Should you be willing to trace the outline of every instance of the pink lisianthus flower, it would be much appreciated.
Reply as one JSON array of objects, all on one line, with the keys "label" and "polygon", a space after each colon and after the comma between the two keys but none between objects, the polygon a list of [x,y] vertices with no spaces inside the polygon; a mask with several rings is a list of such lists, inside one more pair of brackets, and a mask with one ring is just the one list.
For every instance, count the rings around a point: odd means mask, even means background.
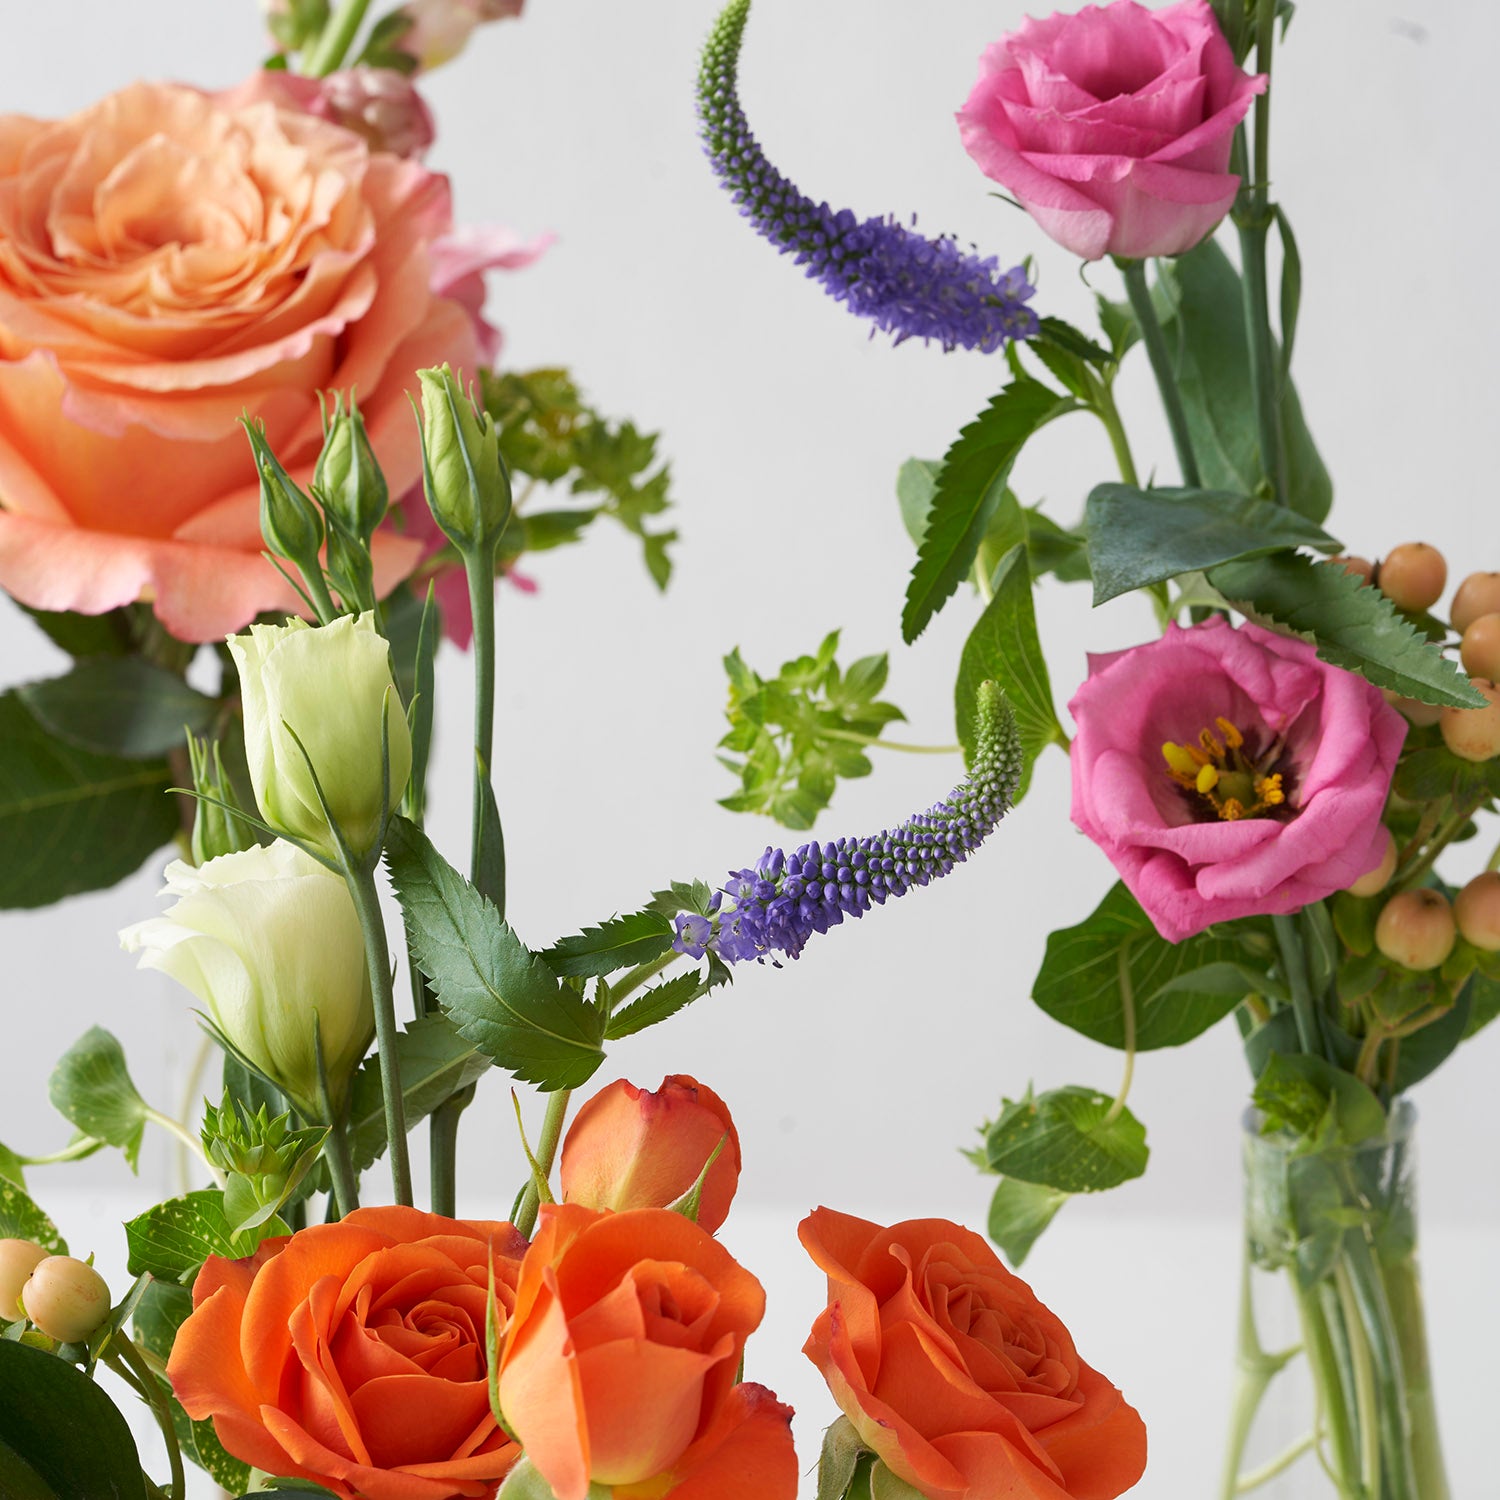
[{"label": "pink lisianthus flower", "polygon": [[964,145],[985,175],[1007,187],[1050,237],[1083,258],[1168,256],[1188,251],[1214,229],[1233,204],[1240,178],[1227,171],[1234,131],[1267,81],[1240,70],[1206,0],[1185,0],[1153,11],[1131,0],[1025,22],[1017,33],[1004,35],[983,53],[979,80],[957,117]]},{"label": "pink lisianthus flower", "polygon": [[1407,723],[1366,679],[1320,661],[1311,645],[1247,624],[1236,628],[1217,618],[1187,629],[1171,624],[1161,639],[1121,652],[1090,658],[1090,674],[1069,705],[1078,727],[1072,746],[1072,819],[1104,852],[1164,937],[1175,943],[1218,922],[1251,915],[1289,913],[1348,886],[1379,864],[1387,841],[1381,817]]}]

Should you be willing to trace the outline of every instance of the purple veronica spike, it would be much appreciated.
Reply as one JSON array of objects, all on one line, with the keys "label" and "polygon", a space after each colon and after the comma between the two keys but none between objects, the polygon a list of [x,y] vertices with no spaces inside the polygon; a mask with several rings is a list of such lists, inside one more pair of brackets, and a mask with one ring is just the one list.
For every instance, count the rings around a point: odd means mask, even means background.
[{"label": "purple veronica spike", "polygon": [[714,899],[710,919],[692,913],[678,915],[676,950],[700,958],[706,948],[731,963],[780,953],[796,959],[810,936],[827,929],[949,872],[977,848],[1009,808],[1021,774],[1022,758],[1013,712],[995,684],[985,682],[978,693],[975,754],[969,777],[944,801],[877,836],[803,844],[792,854],[770,847],[753,868],[733,872]]},{"label": "purple veronica spike", "polygon": [[737,96],[737,64],[751,0],[729,0],[704,47],[698,85],[698,107],[705,150],[719,178],[756,230],[784,253],[790,253],[829,294],[900,342],[913,337],[938,341],[946,351],[961,347],[993,352],[1007,340],[1030,338],[1038,332],[1038,317],[1024,304],[1034,293],[1022,266],[1000,273],[997,259],[963,252],[951,237],[927,238],[886,217],[858,220],[850,210],[836,211],[807,197],[768,162],[750,129]]}]

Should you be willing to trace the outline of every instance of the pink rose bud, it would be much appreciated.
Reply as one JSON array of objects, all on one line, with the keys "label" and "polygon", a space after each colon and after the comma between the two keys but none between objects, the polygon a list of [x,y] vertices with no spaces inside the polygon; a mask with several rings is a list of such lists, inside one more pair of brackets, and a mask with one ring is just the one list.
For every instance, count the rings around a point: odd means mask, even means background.
[{"label": "pink rose bud", "polygon": [[686,1075],[671,1075],[652,1093],[621,1080],[609,1085],[585,1104],[567,1133],[561,1154],[562,1200],[602,1211],[668,1207],[691,1189],[722,1139],[724,1144],[703,1185],[698,1217],[698,1225],[712,1234],[723,1223],[736,1190],[741,1162],[738,1136],[726,1105],[715,1093]]},{"label": "pink rose bud", "polygon": [[1213,230],[1233,204],[1240,178],[1227,171],[1234,131],[1267,81],[1240,70],[1206,0],[1184,0],[1154,11],[1130,0],[1025,22],[1018,32],[1003,36],[983,53],[979,80],[957,117],[964,145],[985,174],[1008,189],[1054,240],[1084,258],[1174,256],[1190,249]]},{"label": "pink rose bud", "polygon": [[394,69],[359,66],[330,75],[322,84],[323,106],[318,112],[364,137],[372,149],[407,158],[420,158],[435,140],[435,126],[430,110],[409,79]]}]

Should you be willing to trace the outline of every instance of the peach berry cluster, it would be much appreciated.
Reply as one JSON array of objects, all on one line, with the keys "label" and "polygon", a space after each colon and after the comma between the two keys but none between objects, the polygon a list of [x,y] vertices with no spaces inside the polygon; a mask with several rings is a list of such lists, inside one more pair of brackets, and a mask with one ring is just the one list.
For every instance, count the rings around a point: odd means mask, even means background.
[{"label": "peach berry cluster", "polygon": [[62,1344],[85,1341],[108,1317],[112,1308],[109,1290],[102,1276],[87,1263],[66,1255],[55,1255],[26,1239],[0,1239],[0,1325],[25,1318],[44,1334]]}]

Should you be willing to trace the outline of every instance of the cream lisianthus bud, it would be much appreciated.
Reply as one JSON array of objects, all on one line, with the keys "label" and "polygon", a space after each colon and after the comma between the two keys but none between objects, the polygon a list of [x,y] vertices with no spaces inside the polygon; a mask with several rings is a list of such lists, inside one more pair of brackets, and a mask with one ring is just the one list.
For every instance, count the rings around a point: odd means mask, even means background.
[{"label": "cream lisianthus bud", "polygon": [[282,626],[256,625],[227,641],[240,675],[247,761],[252,785],[262,817],[271,827],[334,857],[338,848],[320,805],[312,770],[345,842],[356,857],[367,855],[379,839],[384,809],[382,777],[382,716],[389,697],[389,806],[398,804],[411,769],[410,733],[392,678],[388,646],[367,615],[343,617],[317,629],[295,619]]},{"label": "cream lisianthus bud", "polygon": [[510,517],[512,501],[509,478],[499,452],[499,436],[492,419],[466,396],[452,370],[447,366],[418,371],[422,397],[422,437],[425,487],[430,510],[443,532],[466,556],[497,541]]},{"label": "cream lisianthus bud", "polygon": [[140,966],[166,972],[203,1002],[212,1021],[245,1057],[281,1087],[302,1114],[320,1118],[314,1014],[335,1107],[341,1105],[351,1074],[368,1048],[374,1029],[372,1000],[359,919],[344,880],[289,843],[280,842],[218,857],[196,868],[177,860],[168,865],[163,893],[178,898],[165,914],[122,930],[121,946],[140,955]]}]

